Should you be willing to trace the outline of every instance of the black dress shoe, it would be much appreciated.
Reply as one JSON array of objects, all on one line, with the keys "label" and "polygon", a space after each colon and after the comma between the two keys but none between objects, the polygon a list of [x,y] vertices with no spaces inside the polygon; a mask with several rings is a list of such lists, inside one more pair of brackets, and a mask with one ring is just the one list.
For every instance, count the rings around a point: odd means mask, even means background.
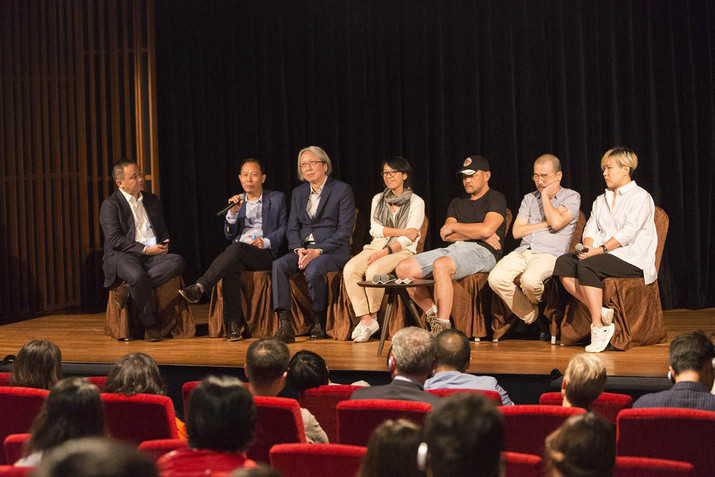
[{"label": "black dress shoe", "polygon": [[114,289],[112,295],[115,302],[119,308],[121,310],[125,308],[129,297],[129,289],[124,282]]},{"label": "black dress shoe", "polygon": [[179,290],[179,292],[184,299],[188,302],[192,304],[197,303],[202,297],[203,293],[200,287],[196,284],[194,284]]},{"label": "black dress shoe", "polygon": [[321,326],[317,324],[314,324],[310,331],[310,340],[322,340],[327,338],[327,337],[326,333],[322,330]]},{"label": "black dress shoe", "polygon": [[239,341],[243,339],[242,332],[243,334],[243,327],[236,322],[232,321],[228,323],[228,332],[226,338],[227,341],[232,342]]},{"label": "black dress shoe", "polygon": [[285,323],[281,323],[281,327],[272,337],[287,344],[295,342],[295,335],[291,326]]},{"label": "black dress shoe", "polygon": [[158,342],[162,340],[162,337],[160,331],[155,327],[150,327],[145,329],[145,341],[152,342]]}]

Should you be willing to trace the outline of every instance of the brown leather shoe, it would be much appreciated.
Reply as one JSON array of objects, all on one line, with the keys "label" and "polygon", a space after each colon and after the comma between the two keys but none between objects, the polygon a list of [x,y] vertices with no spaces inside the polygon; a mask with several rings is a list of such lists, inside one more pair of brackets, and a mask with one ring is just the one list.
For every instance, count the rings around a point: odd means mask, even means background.
[{"label": "brown leather shoe", "polygon": [[158,328],[154,327],[149,327],[145,329],[145,341],[150,342],[158,342],[162,340],[162,337],[160,332]]},{"label": "brown leather shoe", "polygon": [[242,332],[243,334],[244,327],[239,325],[237,322],[232,321],[228,323],[228,328],[227,333],[226,340],[230,342],[234,342],[239,341],[243,339]]},{"label": "brown leather shoe", "polygon": [[121,284],[114,289],[112,295],[115,302],[119,308],[121,310],[125,308],[130,294],[129,289],[126,285],[126,282],[122,282]]}]

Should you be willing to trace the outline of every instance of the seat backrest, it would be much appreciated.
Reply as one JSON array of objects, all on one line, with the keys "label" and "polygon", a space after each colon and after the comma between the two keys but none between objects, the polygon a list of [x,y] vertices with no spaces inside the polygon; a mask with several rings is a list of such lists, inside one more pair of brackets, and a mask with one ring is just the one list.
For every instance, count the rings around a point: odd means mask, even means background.
[{"label": "seat backrest", "polygon": [[107,376],[90,376],[85,378],[86,379],[93,384],[99,389],[100,393],[104,392],[104,389],[107,378]]},{"label": "seat backrest", "polygon": [[9,386],[10,384],[10,373],[8,372],[0,372],[0,386]]},{"label": "seat backrest", "polygon": [[23,446],[30,437],[32,435],[28,433],[23,433],[21,434],[11,434],[6,437],[4,441],[4,452],[6,460],[6,463],[12,465],[22,458],[23,450]]},{"label": "seat backrest", "polygon": [[641,457],[616,456],[616,465],[613,477],[689,477],[694,475],[694,468],[691,463],[678,461]]},{"label": "seat backrest", "polygon": [[306,439],[303,421],[298,401],[294,399],[254,396],[257,409],[257,420],[253,443],[247,453],[248,457],[258,462],[269,463],[269,451],[273,445],[285,443],[306,443]]},{"label": "seat backrest", "polygon": [[655,264],[656,270],[658,272],[661,261],[668,230],[669,228],[669,218],[666,212],[662,208],[655,206],[654,218],[658,242],[656,252],[656,259]]},{"label": "seat backrest", "polygon": [[423,253],[425,244],[428,228],[429,221],[426,215],[425,216],[420,231],[420,236],[416,248],[416,254]]},{"label": "seat backrest", "polygon": [[331,443],[338,442],[337,425],[337,404],[342,401],[349,399],[351,395],[356,389],[360,389],[360,386],[344,385],[324,385],[316,388],[309,389],[300,393],[299,399],[301,407],[305,408],[313,414],[328,437]]},{"label": "seat backrest", "polygon": [[316,475],[323,477],[354,477],[359,470],[362,460],[367,450],[365,446],[357,446],[338,444],[277,444],[270,449],[270,467],[279,472],[285,477],[312,477]]},{"label": "seat backrest", "polygon": [[[8,435],[28,432],[35,418],[39,413],[42,406],[49,392],[48,390],[20,387],[6,386],[0,388],[0,409],[3,410],[0,420],[0,442],[3,442]],[[0,464],[5,464],[5,457],[4,453],[0,453]]]},{"label": "seat backrest", "polygon": [[425,415],[433,408],[430,404],[419,402],[396,400],[367,399],[363,400],[342,401],[337,405],[338,425],[338,443],[345,444],[367,446],[371,433],[384,421],[390,419],[407,419],[419,425],[424,421]]},{"label": "seat backrest", "polygon": [[[610,393],[603,392],[592,404],[590,409],[594,412],[609,420],[612,424],[616,424],[618,413],[624,409],[631,408],[633,403],[632,397],[624,394]],[[563,402],[563,397],[560,391],[541,394],[539,403],[543,405],[553,405],[560,406]]]},{"label": "seat backrest", "polygon": [[178,449],[187,447],[187,441],[180,439],[159,439],[157,440],[153,440],[145,441],[139,444],[138,449],[144,453],[152,462],[156,462],[163,455]]},{"label": "seat backrest", "polygon": [[544,454],[544,442],[546,437],[560,426],[570,415],[586,413],[584,409],[579,408],[542,405],[516,405],[512,406],[500,406],[499,409],[504,416],[506,451],[530,454],[540,456]]},{"label": "seat backrest", "polygon": [[190,381],[186,382],[182,385],[182,398],[184,410],[184,417],[188,416],[187,415],[189,400],[190,396],[194,389],[201,381]]},{"label": "seat backrest", "polygon": [[715,412],[692,409],[668,408],[641,408],[623,410],[617,417],[617,455],[626,456],[635,456],[659,458],[693,463],[696,476],[715,476],[715,460],[709,438],[715,434]]},{"label": "seat backrest", "polygon": [[505,475],[509,477],[541,477],[541,457],[534,455],[512,452],[502,452],[502,458],[505,463],[506,471]]},{"label": "seat backrest", "polygon": [[577,220],[569,247],[569,252],[571,253],[575,252],[575,248],[577,244],[581,242],[582,237],[583,233],[586,223],[586,217],[584,213],[579,210],[579,216]]},{"label": "seat backrest", "polygon": [[104,407],[106,424],[110,435],[116,439],[130,442],[136,445],[144,441],[160,439],[175,439],[179,438],[173,403],[169,397],[149,394],[137,394],[132,396],[110,393],[102,393],[101,397]]},{"label": "seat backrest", "polygon": [[506,215],[506,222],[505,237],[507,236],[513,219],[513,215],[510,209],[507,208]]},{"label": "seat backrest", "polygon": [[9,465],[0,465],[0,477],[21,477],[30,476],[34,472],[35,468],[33,467],[16,467]]},{"label": "seat backrest", "polygon": [[479,393],[485,396],[496,403],[498,406],[502,405],[502,401],[501,396],[497,391],[487,390],[465,389],[431,389],[425,391],[442,397],[445,397],[453,394],[469,392]]}]

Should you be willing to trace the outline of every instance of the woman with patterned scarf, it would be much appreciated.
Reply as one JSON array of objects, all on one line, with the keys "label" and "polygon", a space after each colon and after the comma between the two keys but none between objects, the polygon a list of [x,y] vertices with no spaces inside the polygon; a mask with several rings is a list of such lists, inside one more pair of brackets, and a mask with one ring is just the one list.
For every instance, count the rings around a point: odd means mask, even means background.
[{"label": "woman with patterned scarf", "polygon": [[360,320],[352,334],[352,339],[356,342],[366,342],[380,329],[376,317],[384,294],[384,288],[361,288],[357,283],[363,279],[372,280],[373,276],[392,273],[399,262],[415,254],[420,232],[424,219],[424,200],[413,193],[410,187],[411,167],[405,158],[399,156],[383,162],[381,174],[387,189],[373,197],[371,208],[371,223],[370,234],[373,240],[364,247],[362,252],[352,258],[344,267],[343,274],[346,289],[356,315]]}]

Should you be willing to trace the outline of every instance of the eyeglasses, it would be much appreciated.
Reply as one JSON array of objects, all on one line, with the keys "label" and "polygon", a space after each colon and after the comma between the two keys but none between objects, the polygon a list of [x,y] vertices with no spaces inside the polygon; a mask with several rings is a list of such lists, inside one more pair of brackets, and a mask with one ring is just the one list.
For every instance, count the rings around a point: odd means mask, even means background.
[{"label": "eyeglasses", "polygon": [[540,178],[542,182],[547,182],[550,178],[554,176],[556,174],[534,174],[533,173],[532,178],[536,183]]},{"label": "eyeglasses", "polygon": [[401,173],[401,171],[395,170],[386,170],[388,171],[384,171],[380,174],[384,177],[395,177],[396,174]]},{"label": "eyeglasses", "polygon": [[319,160],[316,160],[312,161],[308,161],[300,163],[300,167],[301,169],[305,169],[309,168],[316,167],[320,164],[323,164],[323,162]]}]

